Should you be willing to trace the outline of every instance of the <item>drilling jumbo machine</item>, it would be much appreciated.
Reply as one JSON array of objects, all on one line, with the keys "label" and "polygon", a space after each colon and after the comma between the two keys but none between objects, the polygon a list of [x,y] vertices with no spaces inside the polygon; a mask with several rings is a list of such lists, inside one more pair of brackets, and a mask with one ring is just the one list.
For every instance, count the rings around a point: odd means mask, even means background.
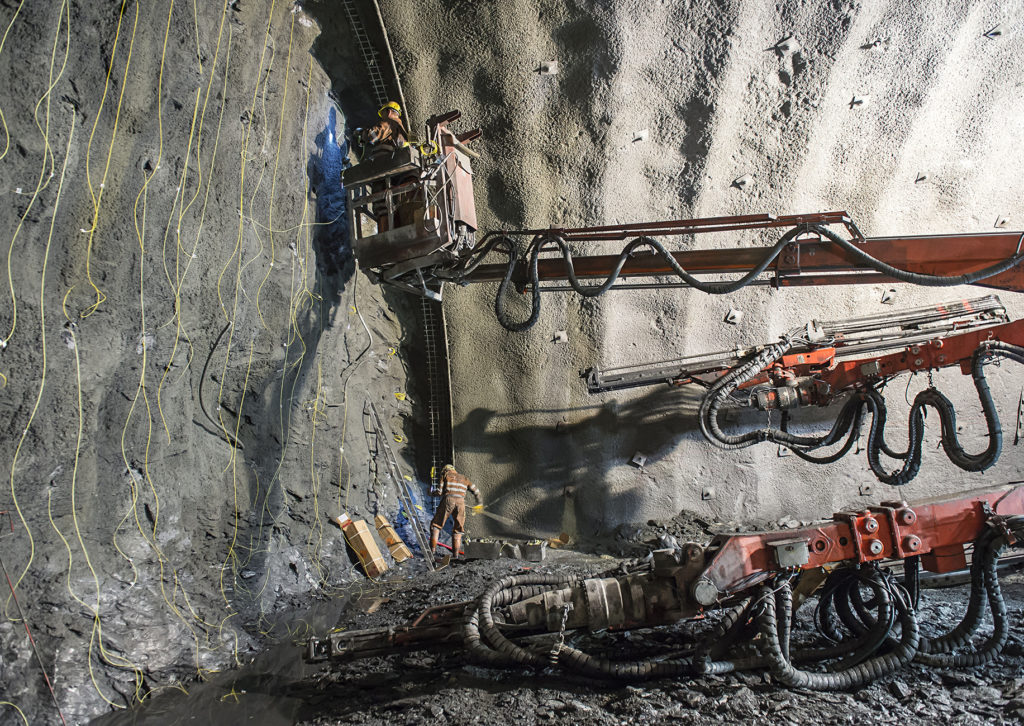
[{"label": "drilling jumbo machine", "polygon": [[[493,667],[554,667],[603,678],[695,677],[744,669],[768,670],[781,685],[818,690],[858,687],[914,662],[943,667],[979,666],[998,656],[1008,639],[1008,618],[999,583],[999,554],[1024,542],[1024,485],[971,491],[957,498],[909,503],[902,499],[840,513],[801,529],[714,535],[709,543],[685,542],[591,579],[528,573],[502,578],[472,601],[433,606],[406,625],[372,630],[336,632],[307,642],[307,661],[340,662],[410,650],[462,650],[474,661]],[[785,216],[749,215],[593,227],[490,231],[478,239],[467,141],[480,132],[456,135],[446,127],[460,116],[453,112],[427,120],[427,143],[345,171],[353,249],[360,268],[374,281],[439,300],[445,283],[498,282],[495,316],[510,331],[525,331],[537,321],[542,292],[571,291],[590,298],[611,290],[688,287],[710,294],[728,294],[749,285],[791,286],[902,283],[939,287],[967,284],[1024,293],[1024,232],[866,238],[845,212]],[[728,451],[770,441],[813,463],[834,462],[851,450],[870,414],[867,454],[870,468],[884,484],[903,485],[921,468],[925,409],[938,412],[942,446],[953,463],[968,471],[984,471],[996,463],[1002,449],[1002,430],[985,375],[985,366],[1003,360],[1024,363],[1024,321],[1011,322],[998,296],[989,296],[892,313],[797,325],[775,342],[659,363],[585,372],[587,389],[593,394],[647,385],[699,385],[705,389],[699,411],[700,430],[711,444]],[[972,377],[984,412],[989,444],[978,454],[966,452],[958,439],[954,405],[931,384],[912,402],[907,449],[895,450],[885,440],[886,403],[879,391],[896,375],[954,366]],[[565,641],[572,633],[625,630],[696,621],[712,610],[723,611],[715,624],[669,652],[634,660],[593,655]],[[926,635],[918,625],[920,570],[938,573],[965,571],[972,590],[963,620],[946,634]],[[664,240],[749,232],[779,235],[769,246],[676,251]],[[788,414],[799,407],[841,405],[831,429],[818,436],[790,432]],[[784,411],[780,426],[727,434],[717,422],[722,410]],[[790,641],[793,613],[813,593],[818,600],[814,621],[823,644],[796,648]],[[530,315],[516,322],[504,308],[509,286],[530,296]],[[610,243],[623,244],[620,254],[587,254],[588,247]],[[976,639],[987,609],[992,631]],[[885,468],[881,455],[903,462],[895,472]]]}]

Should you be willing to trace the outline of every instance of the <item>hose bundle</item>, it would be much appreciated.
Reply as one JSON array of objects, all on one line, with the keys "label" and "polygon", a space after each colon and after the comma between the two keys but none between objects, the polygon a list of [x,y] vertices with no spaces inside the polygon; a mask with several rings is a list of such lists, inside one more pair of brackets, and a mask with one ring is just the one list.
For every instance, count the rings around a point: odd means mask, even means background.
[{"label": "hose bundle", "polygon": [[[593,656],[564,643],[565,620],[554,649],[544,645],[524,646],[512,641],[501,629],[516,628],[494,617],[502,608],[555,589],[572,588],[581,582],[578,577],[536,574],[510,575],[491,584],[466,610],[461,637],[466,651],[480,663],[493,667],[558,668],[592,677],[630,681],[669,677],[693,677],[751,669],[768,669],[776,680],[791,687],[815,690],[839,690],[855,688],[895,672],[912,661],[940,667],[972,667],[989,662],[999,654],[1008,639],[1008,616],[999,585],[997,559],[1012,536],[1018,545],[1024,537],[1024,516],[996,517],[974,544],[970,598],[963,620],[943,636],[929,637],[920,634],[914,594],[874,563],[834,570],[822,585],[814,623],[825,643],[811,647],[792,648],[793,594],[788,574],[734,605],[685,657],[622,661]],[[971,643],[981,623],[986,602],[992,617],[993,632],[977,643]],[[804,664],[817,664],[822,670],[806,670]],[[916,592],[916,585],[909,575],[907,585]]]},{"label": "hose bundle", "polygon": [[[917,652],[920,637],[916,615],[905,590],[900,586],[887,580],[882,572],[869,570],[860,572],[840,571],[845,580],[868,586],[873,592],[878,613],[872,628],[866,628],[848,643],[841,642],[829,647],[791,652],[789,640],[792,610],[792,591],[788,581],[783,581],[774,590],[764,586],[758,599],[764,608],[758,619],[761,652],[774,678],[787,686],[815,690],[843,690],[857,687],[892,673],[909,663]],[[818,661],[839,656],[841,660],[825,673],[802,670],[794,664],[799,661]],[[895,648],[885,653],[879,652],[897,619],[902,632]]]},{"label": "hose bundle", "polygon": [[[887,416],[885,400],[875,387],[868,386],[846,401],[829,432],[816,436],[797,436],[782,428],[763,428],[734,435],[728,434],[721,428],[718,420],[721,410],[729,403],[740,386],[756,377],[762,370],[783,357],[791,348],[792,333],[781,341],[751,355],[712,385],[702,399],[698,413],[700,430],[707,440],[719,448],[730,450],[742,448],[764,441],[771,441],[787,447],[800,457],[813,463],[831,463],[848,453],[859,434],[865,409],[872,415],[867,444],[867,457],[870,468],[879,480],[889,485],[902,485],[912,480],[919,472],[922,461],[925,409],[929,407],[938,412],[941,428],[941,443],[948,458],[958,467],[969,472],[984,472],[998,461],[1002,448],[1002,428],[984,369],[987,364],[1001,357],[1024,365],[1024,348],[999,341],[985,341],[972,355],[972,377],[982,408],[988,434],[988,446],[976,455],[966,452],[959,440],[956,425],[956,411],[951,401],[932,386],[916,395],[910,411],[907,451],[897,452],[886,444],[884,432]],[[838,443],[845,436],[847,441],[839,451],[827,456],[814,456],[809,452]],[[881,453],[904,461],[899,470],[888,472],[881,463]]]}]

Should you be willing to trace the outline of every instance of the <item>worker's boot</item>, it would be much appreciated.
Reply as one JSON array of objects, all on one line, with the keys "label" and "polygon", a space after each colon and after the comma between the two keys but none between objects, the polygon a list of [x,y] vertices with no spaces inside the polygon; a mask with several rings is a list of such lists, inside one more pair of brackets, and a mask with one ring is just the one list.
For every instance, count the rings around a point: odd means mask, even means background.
[{"label": "worker's boot", "polygon": [[452,538],[452,556],[457,559],[462,559],[462,533],[453,533]]}]

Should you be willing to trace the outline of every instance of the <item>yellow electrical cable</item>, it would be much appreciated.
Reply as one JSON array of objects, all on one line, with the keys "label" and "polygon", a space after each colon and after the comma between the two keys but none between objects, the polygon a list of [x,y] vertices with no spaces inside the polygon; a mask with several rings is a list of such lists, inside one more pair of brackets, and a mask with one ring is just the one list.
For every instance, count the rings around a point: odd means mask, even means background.
[{"label": "yellow electrical cable", "polygon": [[20,453],[38,411],[45,387],[47,362],[45,304],[46,275],[50,249],[62,192],[64,179],[74,134],[75,118],[72,112],[68,142],[61,171],[56,198],[54,202],[49,231],[44,252],[40,283],[39,305],[40,310],[41,375],[36,398],[27,422],[18,441],[12,458],[10,472],[10,488],[13,505],[29,540],[29,559],[11,586],[11,591],[6,600],[4,612],[10,621],[15,621],[9,614],[10,604],[18,587],[31,567],[35,553],[35,542],[30,528],[18,501],[15,474]]},{"label": "yellow electrical cable", "polygon": [[[314,504],[313,525],[307,534],[306,547],[310,562],[317,570],[319,582],[324,580],[324,572],[319,560],[319,548],[322,543],[322,526],[319,516],[319,505],[318,500],[319,478],[315,467],[316,436],[317,428],[318,408],[322,392],[322,357],[317,355],[317,379],[316,402],[314,406],[312,418],[312,430],[310,438],[310,464],[311,486]],[[311,543],[314,532],[318,533],[320,536],[316,547],[312,547]]]},{"label": "yellow electrical cable", "polygon": [[[227,83],[230,66],[231,46],[233,35],[232,29],[229,25],[227,48],[223,77],[223,83],[220,94],[221,102],[210,165],[212,170],[209,176],[191,253],[189,255],[184,269],[180,275],[178,284],[175,291],[178,326],[180,333],[188,343],[190,352],[188,361],[178,378],[179,381],[185,374],[191,361],[193,348],[190,337],[182,321],[180,313],[181,306],[180,301],[181,290],[193,260],[197,258],[198,243],[201,237],[213,181],[213,171],[215,167],[227,96]],[[224,15],[222,14],[221,30],[223,28]],[[228,6],[225,1],[225,15]],[[218,49],[220,41],[220,35],[218,35]]]},{"label": "yellow electrical cable", "polygon": [[[166,249],[171,220],[169,219],[163,236],[162,255],[163,267],[170,289],[174,291],[174,313],[167,325],[173,320],[177,320],[174,344],[168,362],[164,367],[164,371],[157,386],[156,399],[159,416],[169,443],[171,442],[171,435],[163,412],[161,395],[164,382],[172,364],[179,345],[180,337],[180,289],[171,278],[167,265]],[[175,196],[175,205],[180,204],[182,210],[179,214],[176,226],[176,264],[180,247],[180,231],[184,209],[184,196],[183,191],[187,184],[189,164],[192,154],[192,145],[195,137],[197,116],[199,111],[202,87],[197,87],[196,96],[184,165]],[[172,205],[170,218],[174,218],[174,205]],[[194,198],[200,193],[198,187]]]},{"label": "yellow electrical cable", "polygon": [[260,306],[260,294],[273,269],[276,258],[273,227],[273,217],[277,178],[285,120],[285,113],[288,94],[288,86],[293,37],[296,14],[292,13],[291,18],[288,46],[285,63],[285,73],[280,114],[279,119],[277,145],[273,170],[270,196],[267,204],[268,208],[268,226],[271,230],[268,234],[268,239],[270,243],[270,261],[266,273],[258,287],[255,302],[257,314],[264,328],[269,330],[264,319]]},{"label": "yellow electrical cable", "polygon": [[[82,319],[88,317],[106,300],[106,296],[94,283],[91,272],[91,257],[99,221],[99,216],[105,184],[109,172],[125,91],[127,87],[128,73],[131,63],[139,14],[139,4],[136,4],[134,21],[122,78],[120,91],[103,173],[98,194],[93,191],[90,170],[90,156],[93,140],[107,92],[115,58],[115,54],[112,50],[100,108],[96,115],[87,148],[86,159],[86,180],[93,203],[93,216],[88,232],[85,266],[86,277],[96,296],[94,303],[81,314]],[[122,6],[118,21],[118,36],[126,0],[122,0]]]},{"label": "yellow electrical cable", "polygon": [[[17,303],[12,274],[12,260],[15,243],[23,227],[24,221],[32,209],[41,191],[48,185],[47,169],[47,153],[50,158],[51,177],[52,177],[53,163],[49,140],[50,110],[50,96],[63,74],[66,67],[70,42],[70,10],[66,0],[62,0],[59,19],[50,59],[48,87],[35,104],[33,115],[34,122],[43,137],[44,145],[43,161],[35,190],[11,237],[7,258],[7,275],[12,305],[12,319],[10,331],[0,342],[9,343],[12,339],[17,325]],[[64,59],[56,78],[53,74],[61,28],[64,24],[65,13],[67,17],[66,45]],[[40,126],[38,119],[38,109],[46,100],[45,127]]]},{"label": "yellow electrical cable", "polygon": [[[197,631],[168,595],[166,587],[167,573],[165,566],[171,564],[157,542],[157,531],[159,523],[160,498],[149,471],[150,448],[152,443],[152,412],[146,388],[146,378],[149,345],[147,339],[145,304],[145,234],[148,203],[148,186],[161,166],[164,144],[162,98],[163,77],[166,59],[166,51],[174,4],[173,0],[169,6],[157,83],[158,104],[158,152],[155,166],[146,178],[142,188],[136,198],[134,207],[135,227],[140,250],[139,283],[142,361],[140,381],[122,432],[121,449],[126,468],[132,478],[133,504],[132,511],[139,532],[158,558],[160,593],[171,611],[190,631],[195,642],[196,668],[200,668],[200,651],[202,647]],[[138,515],[136,484],[125,446],[125,440],[132,416],[140,395],[146,410],[147,431],[143,464],[143,480],[147,483],[154,502],[151,534],[146,534]],[[176,570],[172,565],[171,570],[174,580],[172,595],[176,595],[181,583]],[[139,226],[139,204],[142,200],[142,227]],[[180,196],[182,187],[180,183],[174,200]],[[189,143],[190,149],[194,130],[193,123]],[[201,623],[201,618],[192,610],[192,615]],[[175,209],[172,204],[171,216]],[[139,698],[138,688],[135,695]]]},{"label": "yellow electrical cable", "polygon": [[[12,17],[0,41],[0,54],[1,54],[11,29],[15,22],[24,4],[25,0],[21,0]],[[6,156],[9,149],[10,134],[1,108],[0,111],[0,125],[2,125],[5,138],[4,148],[0,156],[0,161]]]},{"label": "yellow electrical cable", "polygon": [[0,701],[0,706],[8,706],[14,709],[20,717],[25,725],[25,726],[29,726],[29,723],[23,711],[15,704],[9,701],[4,700]]},{"label": "yellow electrical cable", "polygon": [[[202,96],[202,85],[197,86],[184,163],[168,221],[164,228],[164,233],[162,238],[161,259],[164,272],[170,290],[175,291],[176,284],[171,275],[167,262],[167,242],[171,229],[171,222],[175,215],[175,209],[179,209],[177,218],[175,241],[176,245],[175,256],[176,266],[179,261],[181,248],[180,237],[182,218],[187,208],[184,202],[193,152],[193,143],[196,139],[196,129]],[[169,325],[176,318],[176,306],[169,320],[162,325],[158,326],[158,330]],[[201,190],[201,184],[193,196],[190,204],[195,200]]]},{"label": "yellow electrical cable", "polygon": [[[291,325],[285,345],[285,360],[281,372],[281,392],[278,403],[279,435],[282,442],[282,448],[274,474],[268,486],[267,493],[260,508],[260,522],[256,537],[257,541],[261,540],[265,513],[270,515],[271,522],[276,525],[277,517],[269,508],[269,495],[279,478],[284,462],[290,438],[286,433],[284,407],[285,398],[284,393],[288,373],[291,368],[300,366],[307,352],[307,347],[299,329],[296,313],[298,303],[295,298],[303,292],[296,294],[294,282],[294,259],[292,260],[293,273],[290,277],[289,318]],[[304,153],[307,137],[312,59],[311,56],[306,87],[306,97],[300,145],[300,151]],[[292,345],[297,338],[302,346],[302,352],[293,362],[289,363]],[[303,227],[310,207],[307,201],[303,206],[303,212],[297,230],[296,241]],[[291,390],[287,398],[290,407],[298,380],[297,376],[292,379]],[[249,557],[245,560],[247,565],[254,553],[250,547]],[[257,595],[262,594],[266,584],[265,581]],[[254,500],[259,502],[259,490]],[[283,123],[284,108],[282,104],[282,127]],[[303,275],[302,281],[304,290],[306,285]]]},{"label": "yellow electrical cable", "polygon": [[[276,46],[272,37],[268,37],[268,41],[271,46],[272,50],[263,82],[263,92],[260,97],[261,110],[263,119],[268,119],[267,106],[266,102],[269,89],[269,82],[276,56]],[[249,200],[249,215],[242,214],[244,221],[252,223],[255,216],[254,210],[256,199],[259,193],[266,175],[266,165],[260,165],[259,170],[259,175]],[[244,272],[247,267],[262,258],[265,245],[262,237],[254,227],[252,231],[259,243],[259,249],[241,268],[240,272]],[[261,145],[261,151],[265,150],[268,136],[268,123],[263,123],[263,141]],[[242,288],[247,301],[251,301],[247,292]]]},{"label": "yellow electrical cable", "polygon": [[[234,322],[237,312],[238,296],[241,285],[242,257],[241,248],[244,232],[245,175],[247,164],[246,153],[251,139],[256,103],[262,81],[261,78],[269,40],[276,0],[271,1],[259,65],[260,73],[258,77],[249,111],[250,122],[246,128],[240,153],[241,163],[239,175],[239,204],[238,209],[239,219],[235,247],[221,271],[217,282],[218,298],[222,311],[230,327],[227,346],[218,394],[218,418],[224,434],[229,434],[220,411],[228,365],[235,329]],[[237,447],[232,446],[225,472],[230,468],[232,475],[233,505],[233,532],[232,539],[221,568],[219,584],[222,597],[226,605],[231,608],[224,586],[224,569],[229,562],[237,566],[237,557],[234,548],[237,541],[238,527]],[[232,315],[228,316],[221,292],[222,278],[237,253],[238,259]],[[236,425],[236,432],[240,425],[242,413],[240,405]],[[222,629],[225,622],[237,613],[231,613],[221,623]],[[255,346],[255,340],[250,349],[249,365]],[[247,382],[249,370],[247,366],[246,377]],[[245,393],[243,386],[243,401]]]},{"label": "yellow electrical cable", "polygon": [[[133,670],[138,678],[142,671],[134,664],[130,664],[125,661],[120,664],[108,657],[102,643],[102,634],[99,611],[100,607],[100,588],[98,576],[93,566],[86,547],[77,515],[77,475],[79,467],[83,429],[83,415],[81,369],[78,342],[73,321],[67,311],[67,300],[74,287],[68,289],[62,302],[62,311],[67,322],[75,358],[75,370],[77,405],[77,433],[70,489],[71,513],[77,539],[87,566],[92,576],[96,600],[95,605],[84,605],[93,612],[93,623],[87,655],[87,661],[91,681],[98,695],[113,708],[123,708],[123,705],[117,704],[104,694],[97,681],[92,662],[94,644],[99,640],[100,655],[112,666]],[[70,560],[71,556],[69,551],[69,576],[71,567]]]}]

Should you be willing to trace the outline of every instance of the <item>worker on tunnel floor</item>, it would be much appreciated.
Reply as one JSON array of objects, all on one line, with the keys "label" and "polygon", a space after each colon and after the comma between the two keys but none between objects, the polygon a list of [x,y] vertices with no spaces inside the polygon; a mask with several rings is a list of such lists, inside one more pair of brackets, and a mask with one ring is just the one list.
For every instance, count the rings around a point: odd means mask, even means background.
[{"label": "worker on tunnel floor", "polygon": [[371,154],[381,151],[391,153],[405,145],[408,140],[408,135],[401,118],[401,108],[398,103],[391,101],[384,105],[378,112],[380,119],[377,124],[367,129],[359,131],[359,141],[372,147]]},{"label": "worker on tunnel floor", "polygon": [[439,535],[449,516],[453,516],[452,551],[453,556],[459,556],[462,552],[461,547],[465,524],[465,498],[467,491],[472,492],[480,506],[483,502],[479,490],[468,478],[458,473],[452,464],[443,466],[441,478],[441,501],[434,515],[431,525],[430,548],[432,553],[437,546]]}]

